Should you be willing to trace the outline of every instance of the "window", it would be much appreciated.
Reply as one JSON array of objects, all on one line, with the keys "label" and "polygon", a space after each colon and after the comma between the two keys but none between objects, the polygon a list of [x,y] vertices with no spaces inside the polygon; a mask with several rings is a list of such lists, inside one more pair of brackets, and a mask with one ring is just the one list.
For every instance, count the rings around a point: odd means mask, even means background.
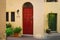
[{"label": "window", "polygon": [[47,2],[57,2],[57,0],[47,0]]},{"label": "window", "polygon": [[6,21],[9,21],[9,14],[10,13],[6,12]]},{"label": "window", "polygon": [[11,12],[11,21],[14,22],[15,20],[15,12]]}]

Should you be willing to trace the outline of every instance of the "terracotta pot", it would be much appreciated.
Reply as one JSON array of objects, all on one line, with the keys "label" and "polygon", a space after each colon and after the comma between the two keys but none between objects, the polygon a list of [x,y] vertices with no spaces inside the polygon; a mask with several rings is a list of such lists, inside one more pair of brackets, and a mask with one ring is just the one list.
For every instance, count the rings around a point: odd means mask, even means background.
[{"label": "terracotta pot", "polygon": [[18,33],[14,33],[14,37],[19,37],[19,34]]}]

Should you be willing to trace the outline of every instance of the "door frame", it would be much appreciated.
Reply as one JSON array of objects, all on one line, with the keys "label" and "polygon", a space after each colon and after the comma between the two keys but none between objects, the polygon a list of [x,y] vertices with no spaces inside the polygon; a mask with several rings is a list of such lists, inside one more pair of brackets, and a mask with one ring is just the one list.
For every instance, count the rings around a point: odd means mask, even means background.
[{"label": "door frame", "polygon": [[[56,28],[55,26],[56,30],[54,31],[50,31],[53,32],[57,32],[57,13],[49,13],[48,15],[52,14],[56,16]],[[49,22],[48,24],[48,29],[49,27]]]},{"label": "door frame", "polygon": [[[23,4],[22,13],[22,24],[24,23],[23,20],[24,19],[23,14],[23,9],[28,6],[25,5],[28,3],[31,5],[29,6],[28,7],[32,6],[30,7],[32,7],[32,16],[33,14],[33,7],[32,3],[28,2],[26,2]],[[32,29],[33,27],[33,23],[32,24]],[[25,35],[27,34],[22,33]],[[31,21],[33,22],[33,20]],[[22,26],[23,26],[24,25],[22,25]],[[33,32],[33,29],[32,30]],[[23,31],[24,33],[24,30]],[[33,33],[32,34],[33,36]]]}]

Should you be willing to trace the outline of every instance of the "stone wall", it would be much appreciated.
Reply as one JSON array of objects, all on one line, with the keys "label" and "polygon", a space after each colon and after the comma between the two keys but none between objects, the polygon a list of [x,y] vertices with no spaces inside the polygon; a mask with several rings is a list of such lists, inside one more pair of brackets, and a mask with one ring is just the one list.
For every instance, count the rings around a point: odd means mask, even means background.
[{"label": "stone wall", "polygon": [[6,21],[5,16],[6,18],[5,14],[6,2],[5,1],[7,0],[0,0],[0,40],[5,40],[5,29]]}]

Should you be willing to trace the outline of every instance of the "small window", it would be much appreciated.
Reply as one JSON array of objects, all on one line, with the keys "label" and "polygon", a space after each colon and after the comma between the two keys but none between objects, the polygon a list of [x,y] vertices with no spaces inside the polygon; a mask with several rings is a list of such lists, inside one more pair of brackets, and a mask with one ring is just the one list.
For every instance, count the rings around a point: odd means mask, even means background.
[{"label": "small window", "polygon": [[9,21],[9,14],[10,13],[6,12],[6,21]]},{"label": "small window", "polygon": [[57,0],[47,0],[47,2],[57,2]]},{"label": "small window", "polygon": [[14,22],[15,20],[15,12],[11,12],[11,21]]}]

